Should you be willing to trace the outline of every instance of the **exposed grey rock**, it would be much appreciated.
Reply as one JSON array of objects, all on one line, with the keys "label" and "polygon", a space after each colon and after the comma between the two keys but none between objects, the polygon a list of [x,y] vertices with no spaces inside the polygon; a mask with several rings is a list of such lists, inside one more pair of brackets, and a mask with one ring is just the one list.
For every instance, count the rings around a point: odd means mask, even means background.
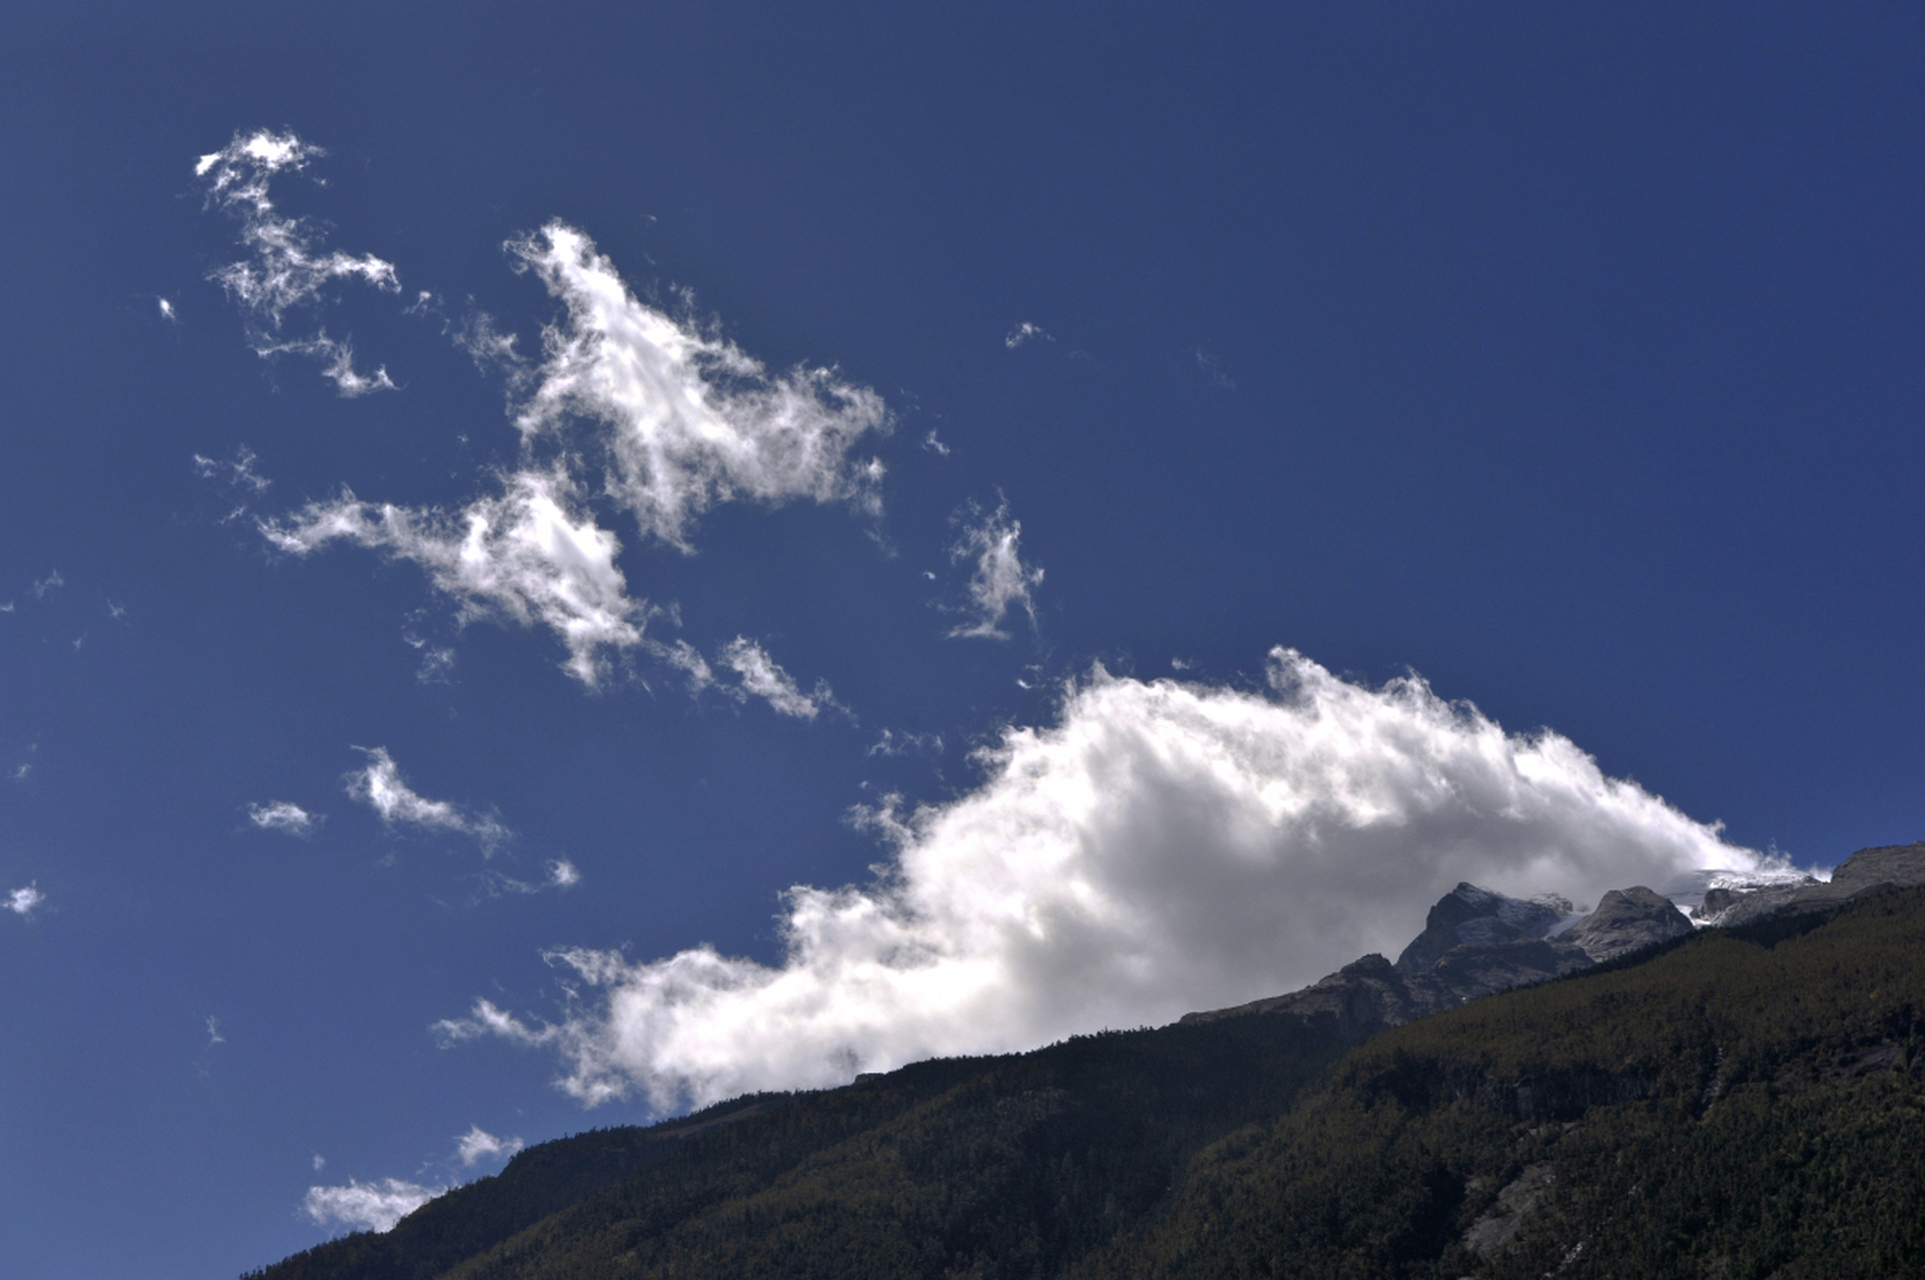
[{"label": "exposed grey rock", "polygon": [[1445,953],[1427,972],[1408,979],[1412,992],[1429,995],[1435,1008],[1446,1008],[1497,992],[1561,976],[1589,967],[1595,962],[1582,948],[1562,938],[1530,940],[1484,945],[1460,945]]},{"label": "exposed grey rock", "polygon": [[1705,926],[1728,926],[1740,924],[1772,914],[1788,906],[1806,884],[1789,883],[1755,888],[1715,888],[1706,892],[1702,902],[1693,914],[1696,921]]},{"label": "exposed grey rock", "polygon": [[1644,885],[1627,889],[1607,891],[1596,910],[1564,934],[1563,938],[1581,948],[1592,961],[1600,963],[1635,950],[1694,932],[1694,926],[1669,900]]},{"label": "exposed grey rock", "polygon": [[[1331,1027],[1347,1042],[1360,1043],[1381,1031],[1486,995],[1574,973],[1633,951],[1694,932],[1694,924],[1666,897],[1644,886],[1607,892],[1595,911],[1553,937],[1550,932],[1573,914],[1570,901],[1551,895],[1528,900],[1514,898],[1464,882],[1442,897],[1428,913],[1425,930],[1405,949],[1394,966],[1381,955],[1371,954],[1303,989],[1226,1009],[1187,1014],[1181,1021],[1195,1022],[1254,1013],[1285,1012]],[[1925,885],[1925,840],[1911,845],[1862,849],[1838,867],[1831,881],[1704,889],[1695,912],[1700,924],[1729,925],[1783,912],[1824,908],[1879,887]]]},{"label": "exposed grey rock", "polygon": [[1925,883],[1925,840],[1908,845],[1874,847],[1857,851],[1836,868],[1829,883],[1813,881],[1800,885],[1782,885],[1750,890],[1714,890],[1706,894],[1698,916],[1702,923],[1727,927],[1779,914],[1823,909],[1844,903],[1864,893],[1881,887],[1911,887]]},{"label": "exposed grey rock", "polygon": [[1288,1013],[1330,1026],[1347,1042],[1360,1043],[1381,1031],[1488,994],[1555,977],[1589,966],[1593,962],[1577,945],[1543,936],[1572,913],[1571,903],[1561,898],[1518,899],[1462,882],[1431,909],[1425,932],[1406,949],[1395,967],[1381,955],[1371,954],[1301,990],[1231,1008],[1185,1015],[1184,1023],[1257,1013]]},{"label": "exposed grey rock", "polygon": [[1548,1161],[1526,1167],[1519,1176],[1499,1192],[1496,1203],[1467,1230],[1462,1241],[1465,1248],[1488,1261],[1518,1241],[1522,1224],[1535,1211],[1554,1180],[1554,1165]]},{"label": "exposed grey rock", "polygon": [[1830,882],[1809,886],[1794,899],[1794,904],[1832,905],[1880,887],[1908,887],[1925,884],[1925,840],[1910,845],[1874,847],[1858,851],[1836,868]]},{"label": "exposed grey rock", "polygon": [[1462,881],[1429,910],[1425,930],[1402,952],[1395,967],[1406,975],[1427,971],[1437,964],[1446,953],[1459,946],[1482,946],[1539,939],[1574,911],[1569,901],[1552,895],[1529,900],[1514,898]]}]

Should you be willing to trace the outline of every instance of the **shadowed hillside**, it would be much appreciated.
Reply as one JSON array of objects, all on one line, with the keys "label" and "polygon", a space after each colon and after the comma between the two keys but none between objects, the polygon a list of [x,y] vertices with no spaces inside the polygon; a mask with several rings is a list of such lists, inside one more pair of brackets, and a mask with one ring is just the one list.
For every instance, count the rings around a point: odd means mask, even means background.
[{"label": "shadowed hillside", "polygon": [[1674,1276],[1902,1275],[1925,1269],[1925,890],[1879,891],[1846,906],[1676,939],[1559,980],[1478,1000],[1350,1044],[1379,1028],[1275,1007],[1150,1030],[1085,1037],[1020,1056],[929,1062],[823,1093],[746,1098],[667,1125],[585,1134],[524,1151],[504,1172],[431,1202],[384,1236],[351,1235],[257,1273],[266,1280],[652,1276]]}]

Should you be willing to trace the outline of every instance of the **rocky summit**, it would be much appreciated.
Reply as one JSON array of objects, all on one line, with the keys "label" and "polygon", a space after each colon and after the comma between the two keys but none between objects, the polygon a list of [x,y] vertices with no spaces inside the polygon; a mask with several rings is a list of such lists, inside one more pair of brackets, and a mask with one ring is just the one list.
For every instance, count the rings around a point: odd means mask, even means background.
[{"label": "rocky summit", "polygon": [[1448,951],[1461,946],[1488,946],[1539,939],[1575,913],[1571,901],[1552,894],[1526,900],[1517,899],[1462,881],[1429,910],[1425,930],[1407,946],[1396,962],[1400,973],[1420,973],[1435,966]]},{"label": "rocky summit", "polygon": [[1925,840],[1910,844],[1867,848],[1854,853],[1835,869],[1828,883],[1808,877],[1799,882],[1709,889],[1693,917],[1699,925],[1730,927],[1774,916],[1838,906],[1874,889],[1910,887],[1925,884]]},{"label": "rocky summit", "polygon": [[1465,882],[1444,895],[1429,911],[1424,931],[1405,948],[1394,965],[1380,955],[1370,954],[1302,990],[1232,1008],[1188,1015],[1185,1021],[1203,1021],[1255,1012],[1285,1012],[1328,1025],[1350,1043],[1359,1043],[1383,1030],[1491,994],[1571,974],[1655,944],[1695,932],[1693,923],[1667,899],[1644,885],[1608,892],[1596,910],[1580,918],[1569,900],[1552,894],[1523,900]]}]

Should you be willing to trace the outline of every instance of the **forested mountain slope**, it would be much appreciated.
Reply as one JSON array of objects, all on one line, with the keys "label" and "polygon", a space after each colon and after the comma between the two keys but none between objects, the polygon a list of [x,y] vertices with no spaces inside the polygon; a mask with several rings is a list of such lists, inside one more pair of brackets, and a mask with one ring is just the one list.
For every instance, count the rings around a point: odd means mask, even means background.
[{"label": "forested mountain slope", "polygon": [[[432,1201],[384,1235],[358,1233],[317,1247],[257,1274],[265,1280],[423,1280],[436,1276],[767,1275],[878,1276],[935,1275],[980,1261],[985,1274],[1055,1274],[1160,1204],[1194,1152],[1228,1132],[1284,1112],[1298,1092],[1340,1059],[1349,1046],[1334,1028],[1284,1016],[1083,1037],[1020,1056],[929,1061],[828,1092],[744,1098],[665,1125],[578,1135],[524,1151],[502,1172]],[[563,1200],[551,1184],[565,1177],[580,1191]]]},{"label": "forested mountain slope", "polygon": [[523,1152],[504,1172],[431,1202],[385,1236],[351,1235],[257,1273],[269,1280],[633,1276],[1696,1276],[1905,1275],[1925,1271],[1925,890],[1881,891],[1840,908],[1690,936],[1564,979],[1490,997],[1386,1031],[1350,1052],[1358,1031],[1341,1019],[1274,1010],[1079,1039],[1021,1056],[929,1062],[824,1093],[747,1098],[661,1127],[580,1135]]},{"label": "forested mountain slope", "polygon": [[1877,893],[1832,916],[1806,914],[1686,939],[1657,956],[1502,995],[1387,1032],[1353,1054],[1284,1117],[1216,1144],[1194,1161],[1168,1209],[1078,1269],[1078,1276],[1828,1276],[1925,1275],[1925,890]]}]

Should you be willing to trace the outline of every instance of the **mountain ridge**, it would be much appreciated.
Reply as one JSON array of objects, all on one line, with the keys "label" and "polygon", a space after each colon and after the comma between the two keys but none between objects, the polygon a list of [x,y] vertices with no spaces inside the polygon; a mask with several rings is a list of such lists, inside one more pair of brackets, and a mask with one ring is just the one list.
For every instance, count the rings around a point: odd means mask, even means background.
[{"label": "mountain ridge", "polygon": [[[1677,1155],[1640,1109],[1700,1119],[1739,1098],[1751,1125],[1817,1143],[1850,1119],[1810,1089],[1869,1089],[1867,1106],[1896,1107],[1895,1131],[1912,1134],[1909,1106],[1925,1106],[1925,990],[1910,961],[1925,951],[1925,892],[1888,889],[1894,876],[1925,875],[1925,843],[1862,851],[1838,868],[1838,892],[1771,909],[1737,928],[1697,929],[1655,891],[1627,892],[1587,916],[1593,959],[1562,912],[1532,938],[1550,907],[1460,884],[1431,943],[1449,942],[1425,968],[1368,955],[1302,990],[1146,1030],[1081,1037],[1023,1055],[924,1062],[822,1093],[754,1095],[646,1129],[602,1130],[528,1148],[502,1171],[433,1200],[384,1236],[356,1232],[251,1274],[264,1280],[408,1280],[631,1275],[1054,1275],[1251,1274],[1260,1253],[1277,1274],[1337,1274],[1283,1264],[1317,1258],[1363,1275],[1535,1275],[1563,1264],[1543,1251],[1582,1218],[1584,1188],[1608,1179],[1606,1152],[1558,1136],[1580,1121],[1663,1164]],[[1287,1257],[1257,1246],[1265,1214],[1318,1187],[1312,1153],[1356,1183],[1336,1198],[1352,1244],[1313,1239]],[[1737,1004],[1714,1026],[1677,995],[1691,985],[1744,987],[1807,1032],[1787,1042],[1756,1028],[1762,1013]],[[1853,965],[1876,975],[1877,1008],[1828,994]],[[1779,954],[1793,957],[1783,991],[1758,984]],[[1381,1170],[1358,1168],[1346,1142],[1382,1156]],[[1814,961],[1826,929],[1855,942]],[[1348,1135],[1326,1152],[1316,1115]],[[1411,1155],[1409,1135],[1426,1133],[1434,1158]],[[1883,1238],[1907,1258],[1904,1231],[1887,1223]],[[1246,1221],[1222,1205],[1272,1205]],[[1464,993],[1522,975],[1508,993]],[[1781,1095],[1807,1110],[1782,1117],[1771,1109]],[[1250,1165],[1266,1149],[1285,1164]]]}]

